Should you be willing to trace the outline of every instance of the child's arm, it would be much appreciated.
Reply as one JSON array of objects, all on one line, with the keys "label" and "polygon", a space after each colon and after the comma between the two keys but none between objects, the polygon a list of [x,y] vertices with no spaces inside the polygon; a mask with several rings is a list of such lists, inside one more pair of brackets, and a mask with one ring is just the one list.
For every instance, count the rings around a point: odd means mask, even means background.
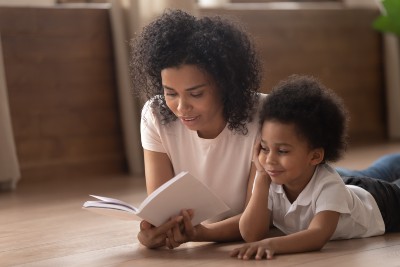
[{"label": "child's arm", "polygon": [[308,229],[290,235],[279,237],[269,238],[256,242],[247,244],[235,249],[231,252],[231,256],[246,260],[246,259],[250,259],[254,256],[257,259],[261,259],[265,257],[268,259],[272,258],[274,254],[296,253],[319,250],[329,241],[337,226],[340,214],[340,213],[332,211],[322,211],[315,215],[308,228]]},{"label": "child's arm", "polygon": [[252,195],[247,206],[240,219],[239,224],[239,228],[242,238],[247,242],[252,242],[260,240],[266,237],[269,230],[270,224],[270,212],[268,209],[268,203],[269,189],[271,182],[270,177],[264,172],[257,171],[256,177],[254,182],[253,191]]}]

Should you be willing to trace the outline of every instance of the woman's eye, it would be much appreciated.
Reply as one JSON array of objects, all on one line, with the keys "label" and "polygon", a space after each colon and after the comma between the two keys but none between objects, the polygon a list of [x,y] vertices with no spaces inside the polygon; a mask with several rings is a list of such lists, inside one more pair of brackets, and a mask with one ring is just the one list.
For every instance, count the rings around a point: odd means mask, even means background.
[{"label": "woman's eye", "polygon": [[277,151],[281,154],[286,154],[290,151],[282,150]]},{"label": "woman's eye", "polygon": [[178,95],[175,93],[165,93],[166,96],[172,97]]},{"label": "woman's eye", "polygon": [[261,147],[260,150],[261,151],[264,153],[268,153],[269,151],[267,148],[263,147]]}]

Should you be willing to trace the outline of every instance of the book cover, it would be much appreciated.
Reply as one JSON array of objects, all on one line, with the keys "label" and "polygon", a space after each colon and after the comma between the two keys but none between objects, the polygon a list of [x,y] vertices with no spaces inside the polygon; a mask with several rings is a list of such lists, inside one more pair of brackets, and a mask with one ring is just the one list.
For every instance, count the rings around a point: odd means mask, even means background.
[{"label": "book cover", "polygon": [[127,203],[120,200],[106,197],[91,195],[93,197],[99,199],[95,201],[86,201],[83,205],[84,208],[90,211],[122,219],[135,220],[145,220],[156,226],[158,226],[169,220],[172,216],[179,215],[182,209],[194,209],[194,216],[191,224],[196,225],[206,220],[211,219],[229,210],[229,207],[203,183],[187,172],[181,172],[158,188],[147,197],[137,208]]}]

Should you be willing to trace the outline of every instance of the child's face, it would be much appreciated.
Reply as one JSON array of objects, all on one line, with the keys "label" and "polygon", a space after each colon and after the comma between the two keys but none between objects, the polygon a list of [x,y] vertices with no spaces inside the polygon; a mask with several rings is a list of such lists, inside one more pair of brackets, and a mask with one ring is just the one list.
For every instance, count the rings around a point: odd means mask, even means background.
[{"label": "child's face", "polygon": [[261,136],[261,150],[259,156],[259,161],[274,183],[296,188],[304,188],[311,178],[314,172],[316,165],[322,161],[323,157],[323,149],[310,149],[308,142],[304,139],[299,137],[296,131],[294,124],[285,124],[275,121],[267,121],[263,124]]}]

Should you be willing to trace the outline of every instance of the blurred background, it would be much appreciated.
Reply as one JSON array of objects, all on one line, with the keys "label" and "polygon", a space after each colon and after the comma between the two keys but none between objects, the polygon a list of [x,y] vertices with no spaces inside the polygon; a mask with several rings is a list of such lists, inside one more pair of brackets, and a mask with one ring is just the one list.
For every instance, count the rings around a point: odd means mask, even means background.
[{"label": "blurred background", "polygon": [[280,80],[291,74],[309,74],[317,77],[342,97],[350,112],[350,145],[359,145],[393,142],[400,139],[399,121],[400,80],[398,37],[388,33],[382,33],[373,28],[372,24],[383,12],[380,0],[294,0],[290,1],[270,0],[121,0],[100,1],[55,0],[0,0],[0,187],[7,189],[15,188],[19,179],[45,179],[55,177],[84,177],[102,175],[128,174],[143,178],[143,163],[139,132],[139,126],[141,103],[132,95],[128,69],[129,59],[129,41],[141,28],[167,8],[181,8],[197,16],[217,14],[227,16],[242,23],[253,37],[262,60],[264,69],[261,91],[266,93]]}]

